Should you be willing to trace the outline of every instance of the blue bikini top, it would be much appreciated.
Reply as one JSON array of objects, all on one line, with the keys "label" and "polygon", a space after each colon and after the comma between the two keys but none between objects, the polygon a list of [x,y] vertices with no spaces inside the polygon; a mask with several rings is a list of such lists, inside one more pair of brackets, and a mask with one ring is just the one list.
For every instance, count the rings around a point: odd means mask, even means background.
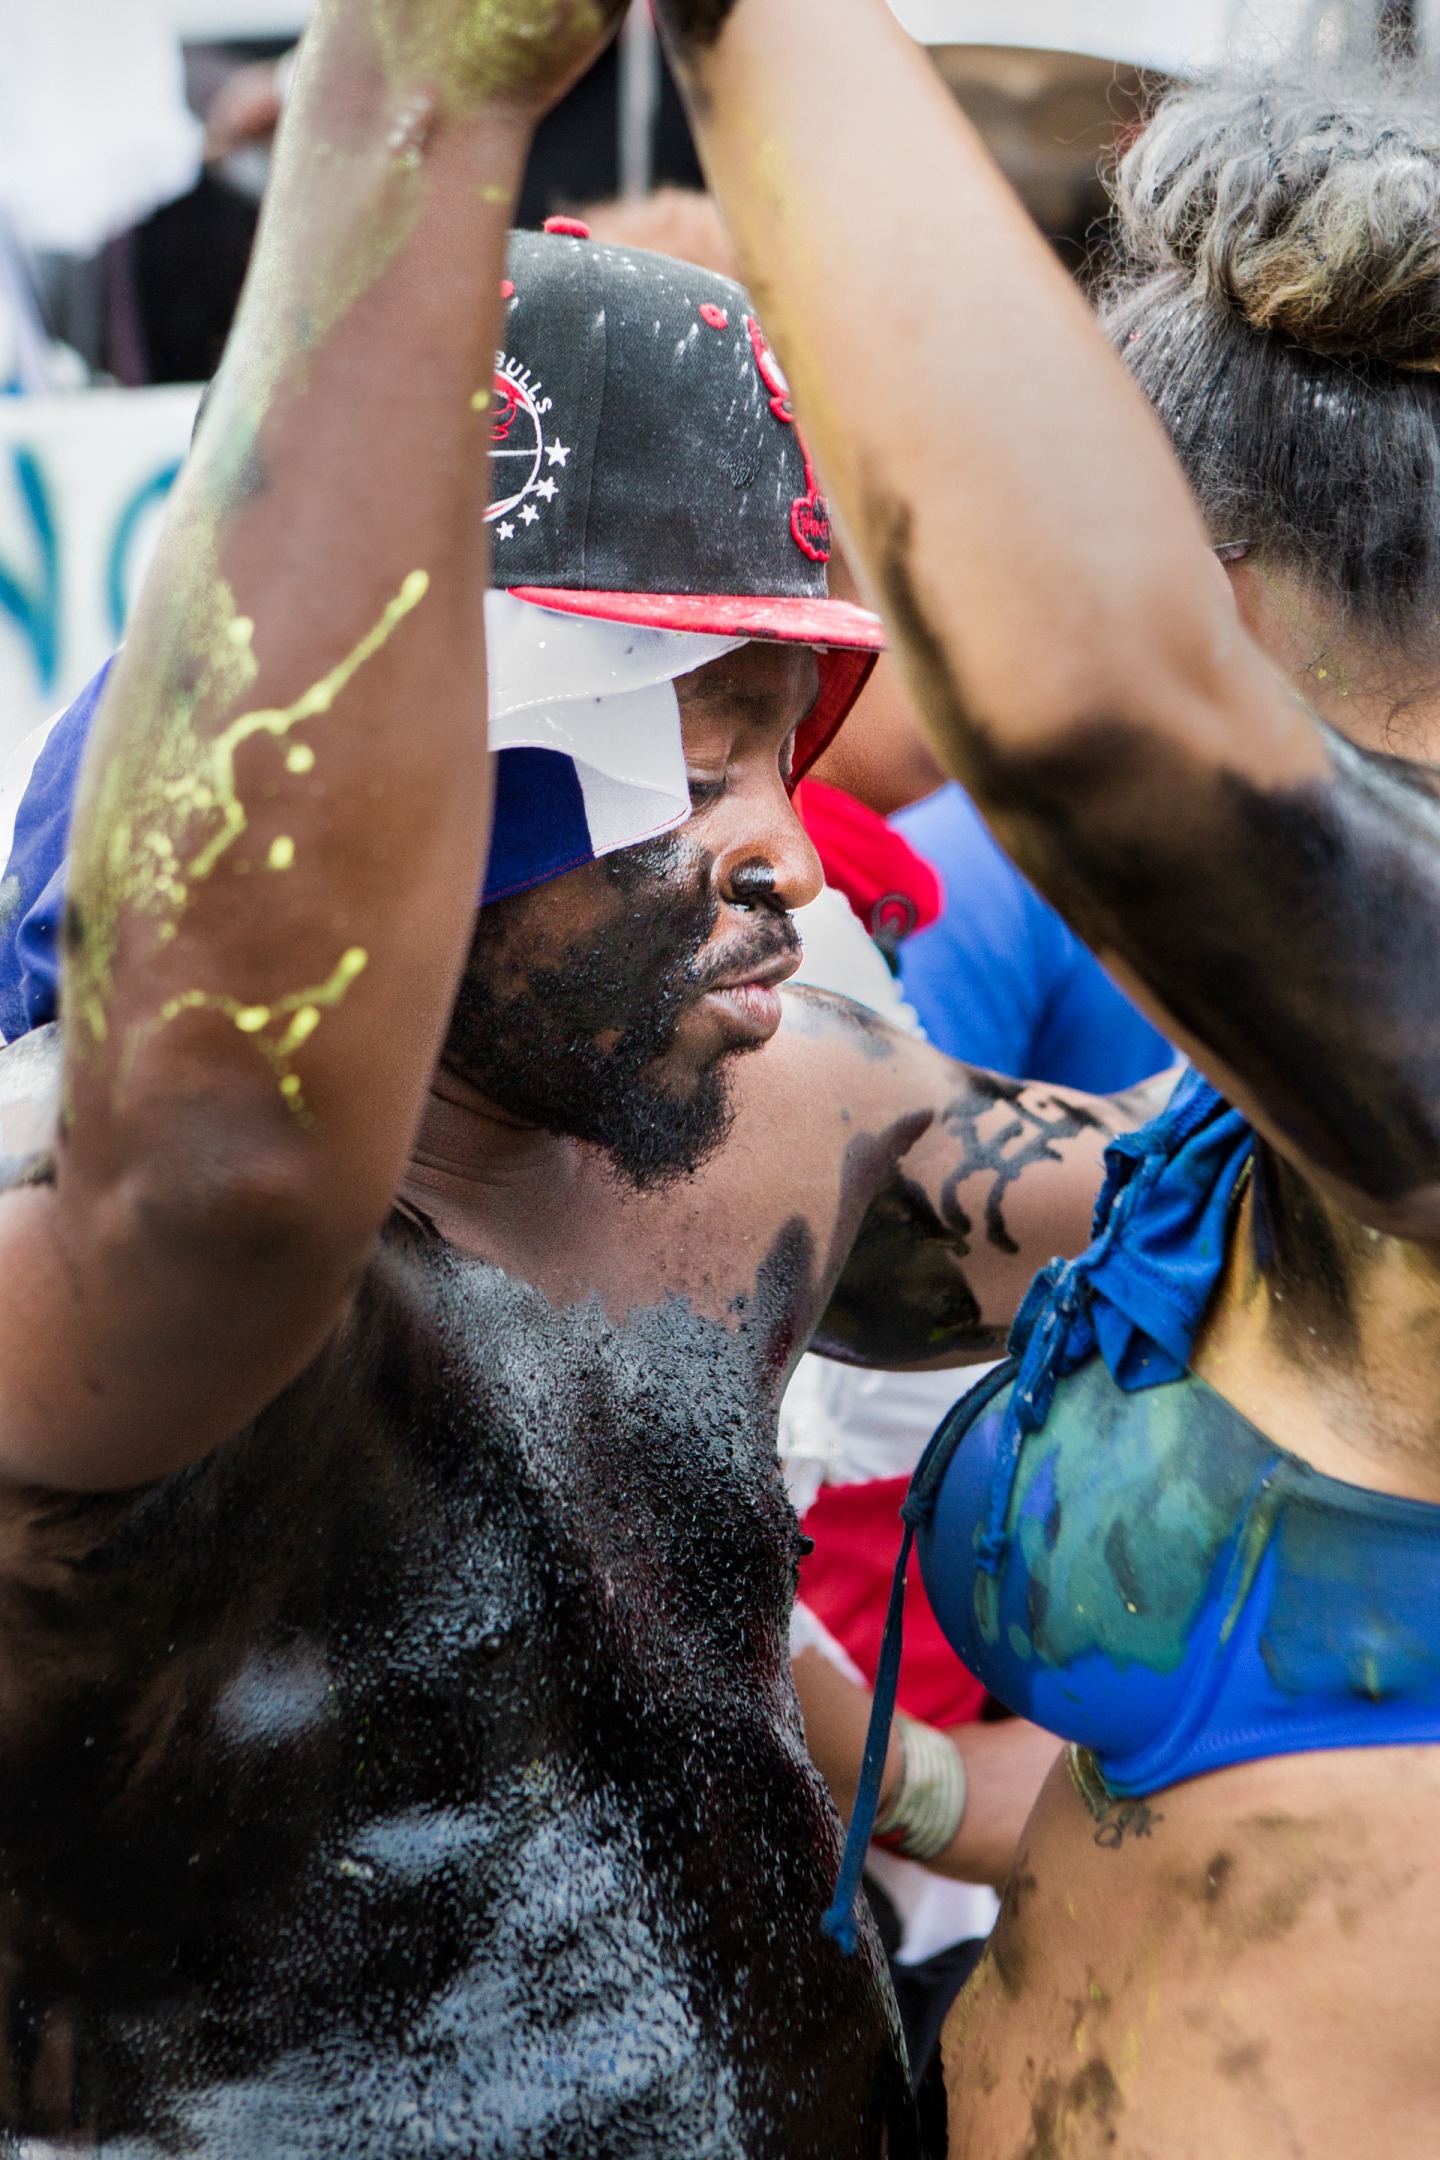
[{"label": "blue bikini top", "polygon": [[[1247,1123],[1191,1072],[1159,1120],[1112,1145],[1091,1248],[1038,1277],[1014,1326],[1011,1359],[948,1415],[918,1468],[902,1513],[906,1528],[897,1583],[916,1540],[929,1599],[951,1646],[1000,1702],[1089,1751],[1091,1772],[1112,1796],[1137,1797],[1226,1764],[1315,1748],[1440,1741],[1440,1508],[1332,1480],[1278,1447],[1187,1368],[1192,1344],[1224,1260],[1228,1217],[1255,1145]],[[893,1702],[886,1657],[899,1648],[899,1599],[892,1599],[860,1792],[827,1930],[849,1943],[853,1898],[873,1816],[862,1820],[868,1773],[877,1792]]]}]

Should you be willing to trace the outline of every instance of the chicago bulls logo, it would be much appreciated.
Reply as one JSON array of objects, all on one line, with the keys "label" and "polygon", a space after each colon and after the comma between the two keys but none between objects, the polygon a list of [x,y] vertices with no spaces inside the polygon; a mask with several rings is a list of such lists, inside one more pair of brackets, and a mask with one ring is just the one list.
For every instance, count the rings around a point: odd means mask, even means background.
[{"label": "chicago bulls logo", "polygon": [[756,319],[747,316],[746,323],[759,375],[768,392],[771,412],[780,423],[793,427],[804,462],[806,494],[792,502],[790,525],[795,543],[810,560],[823,564],[829,562],[831,551],[831,524],[826,499],[819,487],[806,440],[795,419],[788,383]]},{"label": "chicago bulls logo", "polygon": [[545,421],[553,402],[527,368],[502,353],[498,357],[492,389],[477,393],[472,402],[476,410],[488,411],[490,422],[490,456],[496,473],[495,496],[486,513],[486,522],[494,526],[498,542],[514,538],[518,526],[533,525],[558,492],[554,469],[565,470],[571,447],[545,435]]}]

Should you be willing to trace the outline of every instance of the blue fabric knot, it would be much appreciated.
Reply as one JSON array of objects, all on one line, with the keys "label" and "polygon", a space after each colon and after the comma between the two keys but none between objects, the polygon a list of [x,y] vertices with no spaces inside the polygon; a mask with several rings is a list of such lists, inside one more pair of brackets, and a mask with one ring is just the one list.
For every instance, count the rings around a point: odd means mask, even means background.
[{"label": "blue fabric knot", "polygon": [[976,1543],[979,1567],[997,1579],[1009,1547],[1006,1523],[1018,1460],[1026,1437],[1044,1426],[1058,1382],[1099,1350],[1118,1385],[1131,1392],[1178,1379],[1187,1369],[1193,1342],[1223,1266],[1229,1213],[1237,1185],[1253,1153],[1254,1135],[1247,1122],[1192,1068],[1182,1077],[1166,1110],[1148,1125],[1111,1143],[1106,1153],[1106,1176],[1095,1213],[1091,1246],[1074,1261],[1053,1261],[1033,1282],[1013,1325],[1009,1349],[1019,1364],[997,1450],[986,1521]]}]

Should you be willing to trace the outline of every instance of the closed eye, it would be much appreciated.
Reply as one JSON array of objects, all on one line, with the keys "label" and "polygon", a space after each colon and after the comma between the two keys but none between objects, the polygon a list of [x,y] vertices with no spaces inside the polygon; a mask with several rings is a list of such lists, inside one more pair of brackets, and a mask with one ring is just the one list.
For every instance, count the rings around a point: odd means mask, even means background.
[{"label": "closed eye", "polygon": [[710,805],[722,798],[727,791],[728,781],[725,776],[709,777],[688,775],[688,784],[692,810],[697,810]]}]

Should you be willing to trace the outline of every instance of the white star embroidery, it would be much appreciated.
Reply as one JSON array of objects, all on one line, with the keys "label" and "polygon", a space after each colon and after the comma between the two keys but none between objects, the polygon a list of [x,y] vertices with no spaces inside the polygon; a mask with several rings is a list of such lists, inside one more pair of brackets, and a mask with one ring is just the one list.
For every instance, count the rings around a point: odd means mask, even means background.
[{"label": "white star embroidery", "polygon": [[536,522],[539,516],[539,512],[533,503],[526,503],[520,513],[521,520],[528,525]]},{"label": "white star embroidery", "polygon": [[557,492],[557,484],[551,479],[547,478],[536,485],[535,493],[547,501],[553,498]]},{"label": "white star embroidery", "polygon": [[508,521],[502,521],[497,528],[498,539],[507,540],[514,536],[514,524]]},{"label": "white star embroidery", "polygon": [[546,453],[549,464],[552,468],[556,466],[564,468],[567,464],[570,448],[557,441],[546,446]]}]

